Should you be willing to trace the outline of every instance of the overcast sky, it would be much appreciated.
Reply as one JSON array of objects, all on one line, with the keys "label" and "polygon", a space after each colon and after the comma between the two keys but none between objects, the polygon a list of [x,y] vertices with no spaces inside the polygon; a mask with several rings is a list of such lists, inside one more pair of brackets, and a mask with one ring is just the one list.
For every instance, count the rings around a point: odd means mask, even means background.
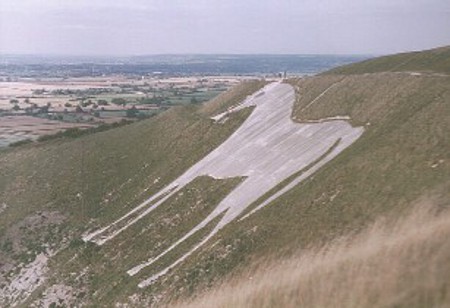
[{"label": "overcast sky", "polygon": [[382,54],[431,48],[450,44],[450,0],[0,0],[0,53],[88,55],[132,55],[174,53],[279,53],[302,54]]}]

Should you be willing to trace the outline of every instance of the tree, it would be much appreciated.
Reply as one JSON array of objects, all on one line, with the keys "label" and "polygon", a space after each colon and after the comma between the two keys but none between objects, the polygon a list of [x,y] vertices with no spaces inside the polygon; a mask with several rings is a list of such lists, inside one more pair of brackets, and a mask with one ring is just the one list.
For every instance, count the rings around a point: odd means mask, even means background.
[{"label": "tree", "polygon": [[126,110],[126,116],[132,118],[133,118],[137,116],[139,112],[133,104],[132,108]]},{"label": "tree", "polygon": [[123,105],[123,106],[128,102],[123,98],[114,98],[110,101],[114,104],[119,105]]},{"label": "tree", "polygon": [[15,111],[19,111],[21,108],[20,109],[19,105],[15,104],[12,109]]},{"label": "tree", "polygon": [[40,109],[40,113],[48,113],[49,109],[49,107],[47,104],[46,106],[42,106]]},{"label": "tree", "polygon": [[11,99],[10,102],[10,103],[14,105],[19,103],[19,100],[15,99]]}]

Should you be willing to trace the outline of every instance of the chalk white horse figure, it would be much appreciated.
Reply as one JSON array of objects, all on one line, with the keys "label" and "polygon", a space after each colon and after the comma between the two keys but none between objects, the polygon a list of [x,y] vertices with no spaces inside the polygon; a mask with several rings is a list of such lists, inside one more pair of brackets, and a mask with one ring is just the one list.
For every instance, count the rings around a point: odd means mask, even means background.
[{"label": "chalk white horse figure", "polygon": [[[200,223],[159,255],[132,268],[127,273],[132,276],[161,258],[206,225],[219,216],[223,215],[209,234],[176,261],[158,273],[139,283],[141,288],[149,285],[188,257],[226,225],[241,214],[247,207],[284,180],[290,178],[290,182],[248,213],[245,218],[269,203],[308,177],[358,139],[363,132],[363,127],[355,128],[341,118],[315,123],[295,123],[290,119],[295,96],[294,90],[290,85],[275,82],[268,85],[248,98],[238,106],[213,118],[216,121],[226,117],[228,113],[250,106],[256,107],[247,119],[226,141],[170,184],[128,213],[104,228],[84,236],[84,241],[91,241],[101,245],[111,239],[149,213],[197,177],[203,175],[219,179],[237,177],[246,177],[243,181],[219,203],[217,207]],[[299,175],[292,179],[295,174]]]}]

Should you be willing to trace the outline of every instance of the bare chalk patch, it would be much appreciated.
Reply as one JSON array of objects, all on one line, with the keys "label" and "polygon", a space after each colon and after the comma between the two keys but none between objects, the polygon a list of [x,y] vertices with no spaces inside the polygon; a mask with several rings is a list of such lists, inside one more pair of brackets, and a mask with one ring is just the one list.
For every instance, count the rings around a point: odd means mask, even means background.
[{"label": "bare chalk patch", "polygon": [[47,264],[49,257],[53,254],[49,253],[42,253],[36,256],[35,260],[22,268],[18,274],[12,277],[8,285],[1,289],[0,297],[3,304],[10,306],[15,306],[19,304],[30,296],[32,292],[36,290],[45,280],[45,276],[48,270]]}]

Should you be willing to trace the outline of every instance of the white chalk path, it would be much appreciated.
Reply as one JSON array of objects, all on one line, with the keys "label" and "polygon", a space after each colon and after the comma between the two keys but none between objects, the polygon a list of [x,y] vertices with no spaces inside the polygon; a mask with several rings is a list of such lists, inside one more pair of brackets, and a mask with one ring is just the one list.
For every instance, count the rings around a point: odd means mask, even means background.
[{"label": "white chalk path", "polygon": [[310,107],[314,104],[329,91],[341,83],[345,80],[345,78],[341,79],[341,80],[334,83],[327,88],[314,99],[304,107],[301,110],[301,112],[304,111]]},{"label": "white chalk path", "polygon": [[250,106],[257,106],[248,118],[226,141],[161,191],[107,227],[85,236],[84,241],[92,241],[100,245],[111,239],[149,213],[198,176],[207,175],[216,178],[247,177],[244,181],[224,198],[210,215],[161,254],[134,267],[127,272],[131,276],[154,263],[213,220],[223,214],[223,216],[211,232],[188,252],[162,271],[139,283],[139,287],[146,287],[184,260],[205,243],[222,228],[242,213],[245,209],[278,184],[304,168],[305,171],[268,199],[254,209],[247,216],[266,205],[308,177],[360,137],[364,128],[354,128],[345,121],[339,120],[310,124],[294,123],[290,117],[295,97],[294,89],[289,85],[276,82],[268,85],[250,97],[236,108],[214,118],[219,121],[229,113]]}]

